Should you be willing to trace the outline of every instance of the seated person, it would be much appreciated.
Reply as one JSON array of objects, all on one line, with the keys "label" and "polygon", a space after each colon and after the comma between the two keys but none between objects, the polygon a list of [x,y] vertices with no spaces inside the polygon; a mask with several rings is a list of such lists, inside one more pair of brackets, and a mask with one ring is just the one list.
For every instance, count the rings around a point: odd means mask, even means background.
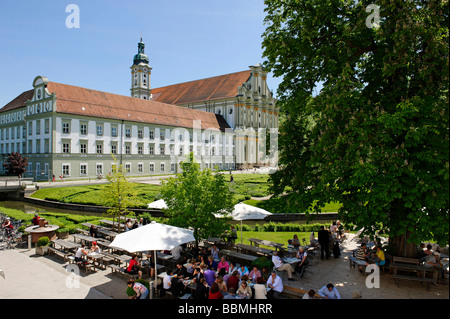
[{"label": "seated person", "polygon": [[90,236],[96,238],[100,238],[100,236],[96,227],[94,226],[96,225],[91,225],[89,230]]},{"label": "seated person", "polygon": [[216,259],[213,258],[213,256],[208,256],[207,263],[206,261],[207,266],[214,270],[217,270],[218,263]]},{"label": "seated person", "polygon": [[212,256],[214,260],[219,260],[219,250],[218,248],[215,244],[210,248],[211,252],[211,256]]},{"label": "seated person", "polygon": [[385,265],[385,255],[380,244],[376,248],[376,252],[375,254],[378,260],[374,263],[377,264],[379,266]]},{"label": "seated person", "polygon": [[239,287],[239,283],[240,279],[239,278],[239,274],[237,270],[236,269],[228,279],[228,284],[227,284],[229,289],[234,288],[235,291],[237,291]]},{"label": "seated person", "polygon": [[38,213],[35,213],[34,217],[31,221],[33,225],[39,225],[39,221],[40,217],[39,218]]},{"label": "seated person", "polygon": [[125,271],[127,273],[131,275],[139,275],[139,277],[140,279],[142,275],[142,271],[140,271],[138,267],[139,265],[139,261],[136,254],[134,254],[131,259],[127,268]]},{"label": "seated person", "polygon": [[208,287],[206,286],[206,282],[205,278],[200,278],[200,279],[197,283],[195,291],[193,295],[193,298],[196,299],[208,299],[208,295],[209,295],[208,291]]},{"label": "seated person", "polygon": [[180,262],[178,262],[176,266],[177,268],[174,273],[176,275],[179,277],[188,277],[188,275],[187,268]]},{"label": "seated person", "polygon": [[291,265],[288,263],[283,263],[281,259],[278,255],[278,253],[277,251],[273,252],[272,261],[272,262],[274,265],[275,269],[276,269],[279,271],[286,271],[288,275],[288,280],[292,281],[296,281],[295,280],[292,276],[293,273],[295,272]]},{"label": "seated person", "polygon": [[229,269],[229,265],[227,261],[226,262],[226,258],[222,256],[220,261],[217,266],[217,271],[219,275],[224,276],[228,273]]},{"label": "seated person", "polygon": [[75,261],[76,263],[80,263],[84,264],[88,262],[83,258],[88,254],[88,252],[85,248],[85,244],[83,243],[81,243],[81,245],[77,250],[75,254]]},{"label": "seated person", "polygon": [[238,295],[242,296],[244,298],[251,298],[252,296],[252,291],[250,287],[249,287],[247,282],[246,281],[242,281],[240,286],[238,290]]},{"label": "seated person", "polygon": [[257,278],[262,277],[262,275],[257,266],[254,266],[252,270],[249,275],[249,278],[253,281],[251,282],[256,283],[257,279]]},{"label": "seated person", "polygon": [[296,266],[295,271],[300,274],[301,278],[303,275],[303,269],[307,264],[307,253],[304,248],[303,246],[300,246],[296,256],[296,258],[300,260],[300,261]]},{"label": "seated person", "polygon": [[174,275],[171,279],[171,287],[170,291],[171,291],[173,296],[177,298],[183,296],[185,293],[185,286],[182,280],[184,278],[181,276]]},{"label": "seated person", "polygon": [[94,241],[92,242],[91,251],[93,253],[99,253],[100,255],[101,251],[101,250],[99,246],[98,246],[96,241]]},{"label": "seated person", "polygon": [[300,247],[300,242],[298,236],[295,234],[292,240],[292,244],[296,250],[297,249]]},{"label": "seated person", "polygon": [[249,276],[247,275],[249,275],[249,271],[245,265],[241,265],[238,269],[239,276],[241,277],[245,275]]}]

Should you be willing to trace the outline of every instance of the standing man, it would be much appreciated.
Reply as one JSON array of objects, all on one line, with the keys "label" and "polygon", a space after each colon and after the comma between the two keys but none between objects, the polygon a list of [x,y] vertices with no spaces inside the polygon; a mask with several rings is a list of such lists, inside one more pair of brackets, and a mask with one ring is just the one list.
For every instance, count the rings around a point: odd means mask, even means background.
[{"label": "standing man", "polygon": [[328,248],[329,244],[329,234],[327,230],[325,230],[324,226],[321,226],[319,231],[318,234],[318,240],[321,247],[321,257],[322,261],[324,258],[324,253],[325,251],[326,259],[328,259],[330,255]]}]

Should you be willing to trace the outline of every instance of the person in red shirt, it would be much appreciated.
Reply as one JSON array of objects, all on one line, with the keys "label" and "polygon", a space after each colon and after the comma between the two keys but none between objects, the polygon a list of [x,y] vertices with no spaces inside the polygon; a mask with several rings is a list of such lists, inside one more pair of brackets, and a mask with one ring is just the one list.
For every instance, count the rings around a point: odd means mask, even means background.
[{"label": "person in red shirt", "polygon": [[211,286],[209,294],[209,299],[223,299],[223,295],[219,288],[218,284],[215,281]]},{"label": "person in red shirt", "polygon": [[133,256],[132,254],[132,259],[131,259],[127,268],[125,271],[127,273],[133,275],[139,274],[139,278],[141,278],[143,272],[138,269],[139,263],[139,261],[136,254],[134,254]]},{"label": "person in red shirt", "polygon": [[39,225],[39,221],[40,217],[39,218],[38,213],[35,213],[35,215],[33,219],[32,220],[33,225]]},{"label": "person in red shirt", "polygon": [[240,280],[238,276],[238,272],[236,269],[229,278],[227,283],[228,289],[230,288],[234,288],[235,291],[237,291],[239,287],[239,282]]}]

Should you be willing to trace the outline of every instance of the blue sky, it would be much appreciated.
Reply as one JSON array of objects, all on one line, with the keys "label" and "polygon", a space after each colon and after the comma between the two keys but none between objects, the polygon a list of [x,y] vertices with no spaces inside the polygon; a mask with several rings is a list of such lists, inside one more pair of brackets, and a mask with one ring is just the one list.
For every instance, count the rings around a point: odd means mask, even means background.
[{"label": "blue sky", "polygon": [[[149,56],[152,69],[151,86],[157,87],[245,70],[251,65],[263,62],[261,42],[261,36],[265,29],[263,21],[265,16],[263,0],[153,0],[129,1],[73,0],[8,1],[2,0],[0,6],[0,108],[22,92],[31,89],[34,78],[39,75],[47,76],[51,81],[130,96],[130,68],[141,34],[146,45],[145,53]],[[80,10],[80,29],[66,28],[66,19],[70,13],[66,13],[66,7],[70,4],[76,4]],[[280,80],[269,75],[269,88],[275,92]]]}]

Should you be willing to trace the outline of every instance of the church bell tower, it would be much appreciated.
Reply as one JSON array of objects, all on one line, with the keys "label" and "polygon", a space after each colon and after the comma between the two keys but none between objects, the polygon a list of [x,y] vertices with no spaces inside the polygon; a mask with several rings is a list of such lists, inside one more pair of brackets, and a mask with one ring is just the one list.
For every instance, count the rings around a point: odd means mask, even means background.
[{"label": "church bell tower", "polygon": [[152,69],[149,65],[149,59],[147,55],[145,55],[145,44],[143,43],[141,37],[141,41],[138,44],[138,53],[134,56],[133,63],[134,64],[130,67],[132,76],[131,81],[131,96],[137,98],[148,100],[152,99],[151,98],[151,87],[150,83],[151,71]]}]

